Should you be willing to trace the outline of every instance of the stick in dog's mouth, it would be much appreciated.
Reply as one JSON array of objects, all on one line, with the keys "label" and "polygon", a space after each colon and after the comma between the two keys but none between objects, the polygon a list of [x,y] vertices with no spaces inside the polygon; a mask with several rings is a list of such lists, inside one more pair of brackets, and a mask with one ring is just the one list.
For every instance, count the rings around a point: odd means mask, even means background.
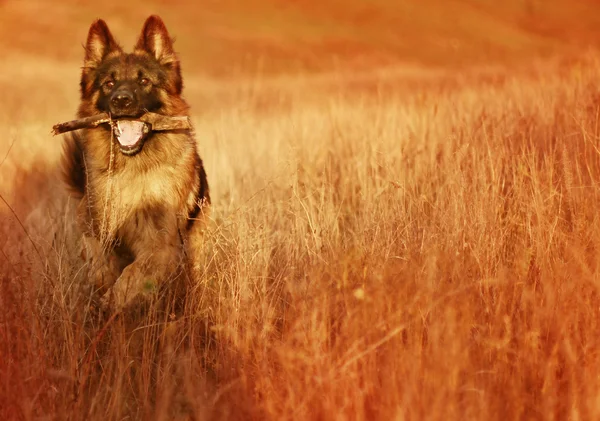
[{"label": "stick in dog's mouth", "polygon": [[125,144],[133,141],[131,140],[141,132],[141,137],[152,131],[192,130],[190,119],[186,116],[167,116],[155,113],[147,112],[136,120],[114,119],[107,113],[103,113],[66,122],[57,124],[53,126],[53,134],[57,135],[80,129],[89,128],[94,128],[102,124],[110,123],[113,127],[113,132],[118,136],[124,136],[124,140]]}]

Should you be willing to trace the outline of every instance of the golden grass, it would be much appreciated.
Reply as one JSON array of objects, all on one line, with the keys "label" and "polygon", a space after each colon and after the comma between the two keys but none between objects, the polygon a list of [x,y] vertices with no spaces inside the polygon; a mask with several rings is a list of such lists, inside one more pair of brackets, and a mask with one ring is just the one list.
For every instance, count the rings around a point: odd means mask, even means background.
[{"label": "golden grass", "polygon": [[[213,220],[207,237],[204,276],[192,291],[182,318],[150,310],[133,329],[120,319],[95,321],[77,299],[76,275],[83,265],[70,252],[70,235],[56,237],[52,251],[38,244],[39,258],[13,215],[0,202],[3,271],[0,293],[0,413],[1,419],[187,419],[352,419],[410,420],[419,419],[597,419],[600,415],[600,307],[599,286],[600,221],[596,211],[600,204],[599,87],[600,66],[592,55],[583,62],[514,77],[440,83],[421,90],[396,90],[387,83],[368,91],[331,90],[308,98],[292,90],[261,100],[261,84],[241,91],[231,105],[196,112],[197,139],[206,164],[214,199]],[[18,215],[33,226],[49,221],[48,204],[37,197],[57,185],[30,184],[46,171],[15,173],[15,159],[11,152],[9,180],[2,184]],[[60,210],[54,230],[68,229],[72,221]],[[46,126],[35,135],[42,140]]]}]

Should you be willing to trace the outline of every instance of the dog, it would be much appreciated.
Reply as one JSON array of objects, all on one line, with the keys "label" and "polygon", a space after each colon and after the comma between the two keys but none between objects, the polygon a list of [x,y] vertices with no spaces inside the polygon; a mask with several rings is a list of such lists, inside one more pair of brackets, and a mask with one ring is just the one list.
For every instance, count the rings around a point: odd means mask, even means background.
[{"label": "dog", "polygon": [[102,303],[121,311],[139,297],[151,293],[181,272],[182,268],[193,266],[202,244],[202,237],[210,206],[209,188],[205,171],[192,130],[148,131],[138,119],[147,112],[170,116],[188,116],[189,106],[182,97],[183,83],[179,59],[173,48],[173,42],[161,18],[153,14],[146,21],[132,53],[126,53],[115,40],[104,20],[98,19],[89,28],[80,83],[81,100],[77,115],[82,118],[104,113],[110,115],[111,123],[83,129],[65,138],[62,162],[64,180],[77,201],[77,223],[83,238],[82,254],[88,265],[91,282]]}]

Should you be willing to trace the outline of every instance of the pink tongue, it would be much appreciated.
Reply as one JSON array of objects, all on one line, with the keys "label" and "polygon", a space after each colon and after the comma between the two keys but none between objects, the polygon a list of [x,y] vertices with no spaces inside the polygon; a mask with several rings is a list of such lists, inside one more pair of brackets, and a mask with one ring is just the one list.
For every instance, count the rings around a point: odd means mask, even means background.
[{"label": "pink tongue", "polygon": [[140,121],[126,120],[118,120],[117,123],[117,138],[119,142],[122,146],[133,146],[141,139],[143,135],[143,131],[144,123]]}]

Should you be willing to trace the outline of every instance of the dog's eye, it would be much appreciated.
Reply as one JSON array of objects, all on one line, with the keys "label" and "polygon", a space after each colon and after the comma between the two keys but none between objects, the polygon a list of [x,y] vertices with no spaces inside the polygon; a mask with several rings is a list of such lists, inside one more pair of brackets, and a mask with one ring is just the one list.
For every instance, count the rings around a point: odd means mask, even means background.
[{"label": "dog's eye", "polygon": [[150,80],[147,78],[141,78],[139,82],[140,85],[143,86],[148,86],[150,84]]},{"label": "dog's eye", "polygon": [[114,81],[110,80],[104,83],[104,86],[109,89],[112,89],[113,88],[115,84]]}]

